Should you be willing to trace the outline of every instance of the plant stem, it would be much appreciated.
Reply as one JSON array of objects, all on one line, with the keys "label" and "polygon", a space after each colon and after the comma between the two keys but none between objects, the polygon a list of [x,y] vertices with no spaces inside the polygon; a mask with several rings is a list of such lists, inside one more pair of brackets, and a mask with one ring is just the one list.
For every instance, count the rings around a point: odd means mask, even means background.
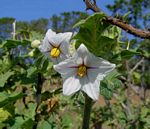
[{"label": "plant stem", "polygon": [[85,94],[85,100],[84,111],[83,118],[82,129],[89,129],[90,113],[91,113],[92,103],[92,99],[90,98]]},{"label": "plant stem", "polygon": [[33,129],[37,129],[38,122],[39,122],[41,118],[41,114],[38,112],[38,108],[41,102],[41,95],[43,80],[43,78],[41,73],[38,73],[38,80],[36,88],[36,102],[37,104],[35,112],[36,112],[35,115],[34,119],[35,117],[35,123],[33,127]]}]

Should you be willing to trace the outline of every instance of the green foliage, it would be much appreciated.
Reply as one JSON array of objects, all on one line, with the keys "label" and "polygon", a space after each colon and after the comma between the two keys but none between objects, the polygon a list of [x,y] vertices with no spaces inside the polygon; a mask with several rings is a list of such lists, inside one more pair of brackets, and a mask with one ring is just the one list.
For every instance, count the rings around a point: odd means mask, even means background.
[{"label": "green foliage", "polygon": [[8,71],[8,72],[5,73],[0,75],[0,87],[3,87],[8,79],[15,73],[13,72]]},{"label": "green foliage", "polygon": [[[147,47],[145,47],[145,44],[149,44],[149,40],[142,41],[142,43],[138,46],[136,40],[126,41],[127,42],[121,41],[121,30],[118,28],[110,25],[104,22],[105,15],[101,13],[96,13],[83,20],[82,20],[73,27],[79,27],[79,32],[72,38],[76,40],[76,49],[82,42],[86,45],[91,52],[97,56],[100,56],[106,59],[116,63],[119,73],[116,71],[114,71],[105,77],[100,83],[100,93],[104,98],[106,102],[106,108],[100,108],[100,117],[97,118],[98,122],[97,121],[94,123],[101,123],[106,124],[115,128],[133,128],[131,127],[138,128],[145,128],[149,127],[148,121],[145,121],[149,118],[149,114],[145,119],[147,119],[143,122],[139,119],[142,113],[136,114],[135,106],[132,102],[128,102],[132,99],[125,93],[129,90],[130,84],[130,79],[133,81],[133,85],[138,84],[138,85],[142,84],[148,88],[148,83],[146,78],[147,74],[142,73],[143,68],[137,68],[137,73],[135,72],[132,73],[132,77],[128,80],[128,75],[130,71],[126,71],[131,70],[134,65],[136,65],[141,57],[144,56],[147,58],[149,53]],[[112,104],[109,100],[114,99],[114,95],[117,100],[116,104]],[[149,61],[145,59],[147,65],[145,64],[146,69],[150,68],[148,67]],[[126,63],[132,60],[132,63],[128,64]],[[94,117],[98,116],[97,111]],[[141,126],[138,122],[144,123]],[[137,106],[144,108],[141,105]],[[133,122],[132,126],[129,124]],[[132,105],[128,106],[128,104],[129,103]],[[140,82],[142,78],[143,82]],[[131,67],[129,68],[127,70],[127,67]],[[92,119],[95,121],[95,118]],[[144,44],[144,46],[141,45]],[[145,108],[148,109],[148,107]]]},{"label": "green foliage", "polygon": [[111,72],[109,75],[106,76],[104,80],[100,82],[100,94],[104,96],[105,98],[109,100],[113,97],[113,93],[116,91],[118,91],[116,90],[122,86],[122,85],[121,81],[117,78],[121,75],[116,71]]},{"label": "green foliage", "polygon": [[[114,5],[107,5],[108,9],[109,9],[114,13],[112,14],[119,16],[117,15],[122,15],[128,12],[129,10],[130,12],[127,22],[128,21],[135,26],[140,27],[144,27],[142,26],[148,27],[149,25],[148,26],[149,20],[149,16],[148,18],[150,11],[149,13],[150,1],[144,0],[115,0],[113,4]],[[139,22],[140,20],[140,24]]]},{"label": "green foliage", "polygon": [[[30,129],[34,128],[41,129],[74,129],[81,128],[80,123],[81,123],[82,111],[84,107],[84,98],[82,92],[79,92],[71,97],[64,97],[62,94],[62,81],[60,77],[53,69],[53,63],[51,62],[36,48],[31,48],[31,42],[36,39],[42,41],[49,24],[49,20],[45,19],[41,19],[28,22],[17,22],[17,33],[15,39],[0,40],[0,69],[1,67],[0,76],[0,128],[23,129]],[[149,59],[150,55],[149,50],[149,40],[124,40],[124,35],[122,35],[122,30],[105,22],[105,14],[101,13],[96,13],[86,18],[87,14],[79,12],[66,12],[59,15],[54,15],[50,20],[52,23],[52,29],[58,32],[69,31],[74,29],[78,32],[74,37],[76,44],[76,48],[82,43],[84,43],[90,51],[94,54],[110,61],[116,64],[116,69],[105,77],[100,83],[100,95],[104,98],[104,102],[101,102],[101,98],[93,107],[92,112],[91,127],[96,128],[105,128],[105,126],[116,129],[150,129],[150,113],[149,109],[150,105],[149,94],[150,77],[149,64]],[[0,19],[0,27],[4,27],[2,31],[6,32],[5,28],[10,27],[14,19]],[[126,2],[127,4],[137,5],[144,2],[138,1],[120,1],[114,8],[121,7]],[[130,14],[126,14],[128,16],[124,16],[125,20]],[[142,63],[138,64],[141,59],[143,59]],[[5,39],[8,36],[4,35]],[[79,19],[83,19],[80,22]],[[9,30],[10,33],[13,30]],[[136,66],[136,69],[132,69]]]},{"label": "green foliage", "polygon": [[120,61],[129,59],[137,55],[139,55],[142,53],[138,52],[134,51],[136,50],[122,50],[122,51],[118,53],[113,56],[113,59],[120,60]]},{"label": "green foliage", "polygon": [[0,122],[7,120],[10,115],[11,117],[11,114],[6,110],[2,108],[0,108],[0,114],[1,114],[0,118]]},{"label": "green foliage", "polygon": [[5,48],[9,50],[13,48],[15,48],[20,45],[25,46],[29,44],[31,42],[27,40],[18,41],[20,40],[8,40],[4,43],[3,43],[1,47]]},{"label": "green foliage", "polygon": [[103,20],[105,17],[105,15],[101,13],[96,13],[89,17],[85,20],[82,20],[73,27],[80,27],[79,31],[74,37],[77,41],[77,46],[79,46],[79,44],[84,43],[90,51],[96,55],[96,56],[100,56],[107,59],[111,57],[109,56],[112,56],[112,54],[110,50],[113,50],[115,46],[114,47],[115,41],[112,37],[116,37],[116,32],[114,35],[111,33],[112,35],[110,36],[111,38],[108,37],[109,29],[111,29],[109,24],[108,23],[104,23]]},{"label": "green foliage", "polygon": [[16,116],[15,119],[15,124],[12,126],[10,127],[13,129],[19,128],[28,129],[32,129],[34,124],[34,118],[35,112],[36,104],[30,103],[28,105],[28,109],[26,109],[20,114],[18,111],[19,115],[20,116]]},{"label": "green foliage", "polygon": [[15,91],[12,95],[12,93],[10,94],[6,92],[2,92],[1,94],[0,92],[0,108],[10,104],[17,101],[19,99],[25,96],[25,94],[21,93],[16,93]]},{"label": "green foliage", "polygon": [[32,31],[36,31],[40,33],[45,33],[47,30],[49,22],[48,19],[41,18],[37,20],[32,20],[30,24],[31,24],[30,27],[32,30]]},{"label": "green foliage", "polygon": [[61,32],[72,31],[72,28],[74,24],[75,24],[82,19],[85,19],[88,15],[85,13],[77,11],[76,12],[74,11],[70,12],[66,12],[62,13],[59,15],[53,15],[50,19],[50,20],[52,23],[52,29],[57,32]]}]

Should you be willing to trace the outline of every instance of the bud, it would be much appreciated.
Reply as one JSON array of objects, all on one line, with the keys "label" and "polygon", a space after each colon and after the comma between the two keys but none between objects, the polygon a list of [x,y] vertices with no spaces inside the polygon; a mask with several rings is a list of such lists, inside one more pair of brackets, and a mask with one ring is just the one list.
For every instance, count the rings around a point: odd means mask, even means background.
[{"label": "bud", "polygon": [[34,55],[35,49],[34,49],[27,54],[31,57],[35,56]]},{"label": "bud", "polygon": [[32,40],[31,47],[34,48],[38,48],[38,46],[39,46],[41,42],[38,40],[34,40],[33,42]]},{"label": "bud", "polygon": [[71,40],[71,43],[69,45],[69,53],[72,57],[76,51],[75,46],[76,40]]}]

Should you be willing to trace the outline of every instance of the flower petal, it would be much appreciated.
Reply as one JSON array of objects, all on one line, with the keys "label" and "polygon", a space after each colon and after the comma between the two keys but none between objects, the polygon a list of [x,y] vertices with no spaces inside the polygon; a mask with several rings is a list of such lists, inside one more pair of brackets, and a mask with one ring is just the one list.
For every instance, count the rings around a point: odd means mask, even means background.
[{"label": "flower petal", "polygon": [[71,38],[72,34],[72,32],[67,32],[63,33],[58,33],[56,37],[58,36],[60,40],[59,41],[63,42],[67,42],[68,43]]},{"label": "flower petal", "polygon": [[51,61],[55,64],[59,64],[58,63],[63,61],[66,59],[67,59],[67,55],[61,53],[59,57],[55,58],[50,57]]},{"label": "flower petal", "polygon": [[51,46],[48,42],[48,38],[46,36],[43,41],[39,47],[39,49],[46,57],[50,59],[50,55],[49,52],[50,52],[52,47]]},{"label": "flower petal", "polygon": [[117,66],[114,64],[110,63],[107,61],[101,58],[93,56],[91,56],[90,64],[91,68],[89,69],[88,70],[88,75],[93,78],[99,78],[99,80],[103,80],[103,79],[107,74],[113,70],[115,70],[113,69]]},{"label": "flower petal", "polygon": [[97,79],[96,78],[94,82],[90,82],[92,81],[87,77],[83,78],[81,79],[83,80],[80,79],[82,85],[82,89],[88,96],[94,100],[98,100],[99,96],[99,86],[100,88],[99,84],[100,86],[100,81]]},{"label": "flower petal", "polygon": [[[61,46],[65,48],[68,48],[69,41],[72,35],[72,33],[70,32],[66,32],[64,33],[59,33],[52,37],[51,36],[51,40],[52,40],[54,44],[53,45],[57,47],[59,46],[59,44],[61,49]],[[60,45],[60,44],[61,44],[62,45]],[[63,46],[63,44],[64,44],[64,45]],[[66,47],[66,45],[67,45],[67,46]],[[62,50],[63,50],[63,49],[62,48]]]},{"label": "flower petal", "polygon": [[55,42],[55,39],[54,39],[56,36],[56,32],[52,31],[54,30],[49,29],[46,33],[46,36],[44,37],[47,37],[49,44],[53,44],[54,46]]},{"label": "flower petal", "polygon": [[48,29],[47,34],[46,32],[46,37],[49,37],[50,38],[55,36],[56,35],[56,31],[55,33],[52,29]]},{"label": "flower petal", "polygon": [[80,65],[84,63],[86,65],[84,61],[84,58],[87,56],[89,51],[87,49],[84,44],[81,44],[74,55],[73,56],[74,61],[75,59],[76,64]]},{"label": "flower petal", "polygon": [[70,76],[72,76],[76,74],[76,68],[71,67],[73,66],[77,66],[76,65],[72,59],[70,58],[68,59],[64,60],[66,61],[61,62],[58,64],[53,66],[55,70],[61,74],[64,79]]},{"label": "flower petal", "polygon": [[63,94],[68,96],[69,95],[70,95],[80,90],[81,86],[79,79],[74,76],[70,76],[70,77],[64,80],[63,87]]},{"label": "flower petal", "polygon": [[69,52],[69,42],[71,38],[72,34],[71,32],[67,32],[65,33],[61,33],[57,34],[60,38],[60,44],[61,42],[60,49],[64,54],[68,54]]},{"label": "flower petal", "polygon": [[86,55],[85,54],[83,58],[85,65],[87,65],[89,67],[87,71],[88,72],[88,76],[91,76],[93,78],[97,78],[99,75],[99,79],[102,80],[103,80],[103,79],[107,74],[108,73],[112,71],[116,66],[116,65],[109,62],[99,57],[97,57],[91,53],[87,50],[85,49],[87,51],[83,52],[87,54]]},{"label": "flower petal", "polygon": [[79,57],[83,59],[84,59],[84,58],[89,52],[85,45],[83,44],[81,44],[77,50],[77,55],[76,55],[79,59]]}]

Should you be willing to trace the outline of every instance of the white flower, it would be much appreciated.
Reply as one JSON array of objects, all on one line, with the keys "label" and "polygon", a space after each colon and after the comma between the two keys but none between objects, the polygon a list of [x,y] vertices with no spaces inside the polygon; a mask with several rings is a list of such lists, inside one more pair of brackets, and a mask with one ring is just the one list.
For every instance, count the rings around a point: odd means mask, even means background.
[{"label": "white flower", "polygon": [[64,80],[63,87],[63,94],[66,95],[70,95],[80,90],[80,89],[82,90],[90,97],[94,100],[98,100],[99,96],[99,91],[100,91],[99,87],[100,85],[100,81],[111,71],[115,68],[115,64],[112,64],[105,60],[101,58],[95,56],[91,53],[88,50],[83,44],[81,44],[76,53],[70,58],[56,65],[54,65],[54,69],[58,72],[60,73]]},{"label": "white flower", "polygon": [[42,44],[39,47],[40,51],[44,53],[49,59],[55,63],[61,62],[62,61],[66,59],[67,59],[68,55],[69,51],[68,53],[69,45],[69,41],[72,35],[72,32],[60,33],[56,34],[56,32],[55,32],[50,29],[47,32]]}]

